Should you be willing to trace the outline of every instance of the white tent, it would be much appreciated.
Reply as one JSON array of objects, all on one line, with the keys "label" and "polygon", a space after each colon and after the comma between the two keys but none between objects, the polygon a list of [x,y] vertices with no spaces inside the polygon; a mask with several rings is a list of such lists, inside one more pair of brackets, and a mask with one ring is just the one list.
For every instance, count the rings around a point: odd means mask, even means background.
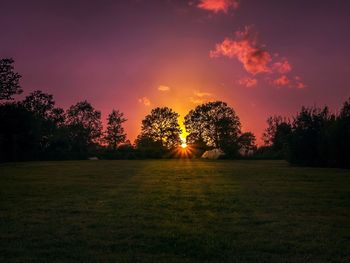
[{"label": "white tent", "polygon": [[204,152],[202,156],[201,157],[201,158],[206,159],[214,159],[214,160],[218,159],[226,154],[221,150],[219,149],[214,149],[209,151]]}]

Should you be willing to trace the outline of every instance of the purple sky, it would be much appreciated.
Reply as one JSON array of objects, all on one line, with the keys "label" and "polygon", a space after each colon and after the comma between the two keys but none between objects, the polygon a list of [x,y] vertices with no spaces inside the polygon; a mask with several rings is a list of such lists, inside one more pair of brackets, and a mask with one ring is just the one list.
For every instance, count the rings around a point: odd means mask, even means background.
[{"label": "purple sky", "polygon": [[292,115],[296,113],[302,105],[328,105],[335,111],[350,95],[350,1],[280,0],[168,0],[157,1],[147,0],[92,0],[70,1],[17,0],[1,1],[0,18],[1,28],[0,57],[12,57],[16,60],[15,68],[21,73],[24,95],[37,89],[53,94],[57,105],[66,108],[78,101],[86,99],[102,112],[104,118],[114,108],[124,112],[128,120],[126,126],[129,137],[132,141],[139,132],[142,118],[155,106],[170,106],[182,116],[199,103],[216,99],[224,100],[235,109],[241,119],[244,131],[252,130],[260,138],[268,116],[272,114]]}]

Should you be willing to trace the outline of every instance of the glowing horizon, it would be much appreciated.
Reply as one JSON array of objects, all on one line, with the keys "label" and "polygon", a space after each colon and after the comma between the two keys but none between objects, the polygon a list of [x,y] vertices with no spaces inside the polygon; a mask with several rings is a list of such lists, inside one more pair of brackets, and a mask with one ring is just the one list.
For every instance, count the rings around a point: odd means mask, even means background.
[{"label": "glowing horizon", "polygon": [[39,0],[32,3],[22,0],[4,2],[2,8],[7,11],[0,19],[4,27],[0,28],[3,38],[1,57],[14,57],[16,70],[22,75],[23,97],[38,89],[53,95],[57,105],[66,109],[79,101],[88,100],[96,109],[101,111],[104,125],[108,114],[114,109],[120,110],[128,120],[124,125],[129,139],[133,143],[139,133],[142,119],[154,108],[168,106],[181,115],[179,120],[183,133],[180,137],[187,137],[182,122],[185,115],[201,103],[216,100],[224,101],[235,110],[241,121],[243,132],[252,131],[256,136],[258,144],[262,144],[261,137],[268,117],[277,114],[289,117],[299,111],[302,105],[329,105],[334,112],[350,94],[348,86],[350,69],[348,63],[350,38],[343,25],[350,23],[348,12],[350,5],[349,1],[341,0],[335,5],[320,1],[313,3],[299,0],[279,2],[222,0],[154,1],[136,0],[99,2],[88,0],[71,3]]}]

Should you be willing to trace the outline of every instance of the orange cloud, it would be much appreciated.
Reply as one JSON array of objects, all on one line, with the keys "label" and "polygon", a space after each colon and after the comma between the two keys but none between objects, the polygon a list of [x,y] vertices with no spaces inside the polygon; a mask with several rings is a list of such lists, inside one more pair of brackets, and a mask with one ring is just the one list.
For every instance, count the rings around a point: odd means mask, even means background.
[{"label": "orange cloud", "polygon": [[227,12],[231,9],[237,9],[239,6],[239,1],[237,0],[200,0],[198,4],[197,5],[198,8],[216,13],[222,12],[225,13],[229,13]]},{"label": "orange cloud", "polygon": [[239,84],[246,87],[250,88],[251,87],[256,87],[258,83],[258,80],[253,78],[245,77],[247,78],[244,78],[238,81]]},{"label": "orange cloud", "polygon": [[272,58],[271,57],[270,53],[258,46],[256,33],[252,32],[252,27],[246,27],[244,31],[236,31],[236,39],[226,38],[223,42],[216,45],[215,50],[210,51],[210,57],[214,58],[222,56],[225,56],[229,58],[237,58],[243,65],[246,71],[254,75],[259,73],[270,72],[270,69],[268,65]]},{"label": "orange cloud", "polygon": [[158,88],[158,92],[159,91],[165,92],[170,91],[170,87],[164,85],[160,85]]},{"label": "orange cloud", "polygon": [[191,103],[196,104],[202,104],[209,101],[213,96],[213,94],[208,92],[201,92],[197,91],[195,92],[194,93],[194,97],[190,97],[189,99]]},{"label": "orange cloud", "polygon": [[145,106],[149,107],[151,104],[151,102],[149,98],[147,97],[143,97],[141,98],[138,100],[140,104],[141,103]]},{"label": "orange cloud", "polygon": [[213,95],[211,93],[207,92],[194,92],[194,95],[198,97],[210,97]]},{"label": "orange cloud", "polygon": [[292,67],[290,63],[286,60],[282,61],[284,62],[278,62],[274,63],[272,67],[274,71],[276,71],[282,74],[284,74],[290,72],[292,69]]},{"label": "orange cloud", "polygon": [[197,98],[191,97],[189,99],[191,103],[196,104],[202,104],[206,101],[205,100]]}]

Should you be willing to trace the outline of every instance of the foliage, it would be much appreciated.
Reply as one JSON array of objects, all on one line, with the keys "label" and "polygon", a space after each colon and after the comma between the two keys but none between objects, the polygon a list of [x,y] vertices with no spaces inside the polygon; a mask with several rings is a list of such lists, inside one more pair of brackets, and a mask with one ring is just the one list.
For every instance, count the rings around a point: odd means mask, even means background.
[{"label": "foliage", "polygon": [[263,140],[266,146],[272,146],[277,150],[282,150],[286,141],[286,138],[290,132],[290,127],[291,125],[289,119],[286,118],[281,116],[275,116],[270,116],[267,120],[268,127],[265,130],[263,134]]},{"label": "foliage", "polygon": [[332,122],[334,122],[334,116],[330,114],[327,107],[321,109],[313,107],[314,108],[309,108],[303,107],[298,115],[294,119],[292,126],[292,132],[289,138],[288,147],[288,159],[291,164],[303,165],[318,166],[327,165],[329,156],[328,153],[328,144],[329,142],[327,134]]},{"label": "foliage", "polygon": [[31,93],[29,94],[31,95],[26,96],[22,103],[25,108],[30,112],[31,112],[35,115],[46,120],[51,118],[54,114],[53,112],[55,103],[51,94],[43,93],[42,91],[38,90]]},{"label": "foliage", "polygon": [[163,144],[160,140],[155,140],[150,137],[150,136],[140,134],[137,138],[135,142],[138,157],[141,158],[162,158],[168,151],[168,150]]},{"label": "foliage", "polygon": [[99,142],[102,133],[101,112],[95,110],[91,104],[85,100],[86,101],[79,102],[68,109],[66,115],[66,124],[70,129],[70,135],[73,141],[77,141],[79,146],[84,145],[91,145]]},{"label": "foliage", "polygon": [[40,140],[40,123],[36,117],[33,114],[23,107],[23,105],[19,103],[6,103],[0,105],[0,161],[16,161],[31,160],[35,158],[39,150]]},{"label": "foliage", "polygon": [[[198,106],[186,115],[184,124],[188,133],[187,142],[189,146],[185,154],[178,154],[181,130],[178,122],[179,114],[166,107],[153,109],[142,122],[141,134],[137,138],[134,146],[127,141],[123,125],[126,120],[121,112],[114,110],[108,115],[106,131],[102,131],[101,113],[97,110],[87,101],[78,102],[66,111],[60,108],[55,107],[55,102],[52,95],[38,90],[31,93],[20,102],[7,102],[0,104],[0,161],[44,160],[49,159],[85,159],[90,156],[96,156],[109,159],[162,158],[185,158],[200,157],[205,151],[215,148],[223,150],[228,158],[239,157],[239,154],[253,158],[266,158],[271,159],[284,158],[294,165],[315,166],[350,167],[350,98],[346,101],[338,114],[332,114],[326,106],[322,109],[314,107],[309,108],[305,107],[291,120],[281,116],[270,116],[267,121],[268,126],[263,135],[265,146],[256,149],[254,134],[249,132],[241,134],[240,121],[234,110],[222,101],[209,102]],[[12,59],[0,59],[0,100],[10,100],[14,94],[18,94],[22,91],[19,85],[20,75],[14,71]]]},{"label": "foliage", "polygon": [[105,133],[105,140],[107,143],[108,147],[114,150],[116,150],[118,146],[126,140],[126,134],[122,125],[126,120],[123,113],[122,113],[117,110],[113,110],[109,115],[107,119],[107,129]]},{"label": "foliage", "polygon": [[246,132],[241,134],[238,140],[238,143],[241,155],[246,157],[251,156],[254,154],[257,148],[256,143],[256,139],[255,135],[251,132]]},{"label": "foliage", "polygon": [[193,110],[192,110],[186,115],[184,124],[189,135],[187,139],[189,143],[194,143],[202,140],[208,146],[221,149],[229,156],[236,156],[238,153],[238,139],[241,132],[240,129],[240,121],[234,110],[228,106],[225,102],[216,101],[214,102],[209,102],[198,106]]},{"label": "foliage", "polygon": [[272,159],[279,158],[286,158],[292,165],[311,166],[325,166],[350,168],[350,156],[348,152],[350,148],[350,98],[344,104],[339,114],[332,114],[327,107],[322,108],[312,107],[302,107],[301,111],[294,117],[292,123],[288,119],[280,116],[275,116],[268,119],[268,127],[265,131],[263,137],[265,141],[265,147],[260,147],[254,157],[257,158],[268,158]]},{"label": "foliage", "polygon": [[[206,151],[214,149],[214,148],[209,146],[205,143],[203,139],[200,138],[195,140],[191,139],[190,140],[188,136],[187,139],[188,141],[189,139],[190,143],[188,143],[190,148],[190,155],[196,158],[200,158]],[[192,134],[188,135],[191,136],[191,135]]]},{"label": "foliage", "polygon": [[5,59],[0,59],[0,101],[3,100],[11,100],[13,95],[20,94],[22,93],[22,89],[19,83],[21,76],[16,72],[14,72],[14,65],[13,67],[14,60],[10,58],[3,58]]},{"label": "foliage", "polygon": [[350,153],[349,155],[350,148],[350,97],[343,105],[339,115],[335,120],[333,124],[331,125],[329,133],[329,141],[332,142],[328,144],[330,148],[329,151],[329,160],[331,166],[344,167],[350,168]]},{"label": "foliage", "polygon": [[176,148],[181,142],[180,138],[181,130],[178,121],[179,114],[175,112],[171,109],[167,107],[161,108],[156,108],[152,110],[150,114],[146,116],[142,122],[141,133],[141,139],[147,138],[168,149]]},{"label": "foliage", "polygon": [[280,116],[272,116],[267,119],[268,126],[264,131],[262,139],[264,140],[265,146],[270,147],[269,151],[260,151],[260,153],[264,153],[269,155],[269,157],[282,159],[286,158],[287,152],[287,145],[288,137],[290,134],[292,129],[291,125],[290,120],[284,117]]}]

